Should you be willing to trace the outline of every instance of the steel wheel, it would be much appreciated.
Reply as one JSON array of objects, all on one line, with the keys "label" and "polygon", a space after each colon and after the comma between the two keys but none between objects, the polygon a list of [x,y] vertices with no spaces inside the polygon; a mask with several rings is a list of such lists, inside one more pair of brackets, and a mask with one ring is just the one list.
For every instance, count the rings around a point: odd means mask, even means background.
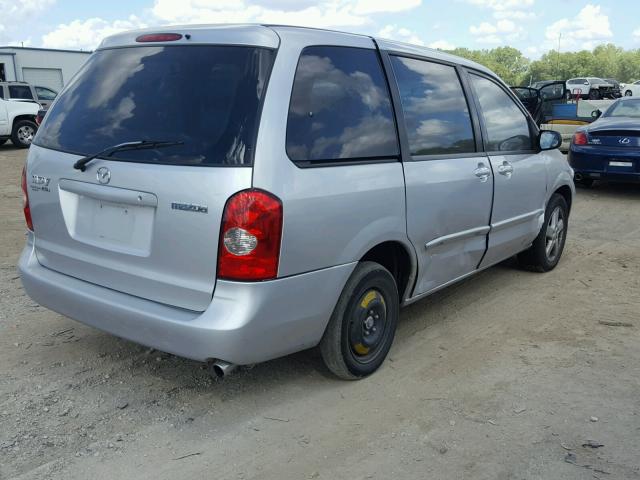
[{"label": "steel wheel", "polygon": [[359,300],[357,306],[354,310],[349,325],[349,346],[354,357],[359,363],[367,363],[376,357],[386,333],[387,325],[387,309],[385,300],[383,294],[374,288],[365,292]]},{"label": "steel wheel", "polygon": [[557,206],[553,211],[547,223],[545,242],[545,251],[549,262],[554,262],[561,248],[564,235],[565,223],[564,213],[561,207]]}]

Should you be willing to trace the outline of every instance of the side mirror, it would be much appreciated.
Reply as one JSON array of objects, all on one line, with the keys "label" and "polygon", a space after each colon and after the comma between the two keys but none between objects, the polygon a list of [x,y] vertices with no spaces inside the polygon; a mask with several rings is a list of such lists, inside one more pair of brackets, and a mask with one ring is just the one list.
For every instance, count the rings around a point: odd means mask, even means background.
[{"label": "side mirror", "polygon": [[562,138],[561,134],[555,131],[549,130],[541,130],[539,136],[538,141],[540,150],[542,151],[553,150],[559,148],[562,144]]},{"label": "side mirror", "polygon": [[594,120],[597,120],[602,115],[602,111],[599,109],[595,109],[597,110],[592,111],[591,116]]}]

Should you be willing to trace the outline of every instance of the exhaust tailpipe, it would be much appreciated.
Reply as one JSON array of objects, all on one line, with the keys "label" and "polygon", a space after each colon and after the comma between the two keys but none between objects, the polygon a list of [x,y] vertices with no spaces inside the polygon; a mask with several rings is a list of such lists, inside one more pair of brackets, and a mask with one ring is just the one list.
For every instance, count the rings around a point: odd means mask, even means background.
[{"label": "exhaust tailpipe", "polygon": [[210,375],[215,377],[219,379],[222,379],[229,375],[237,368],[237,364],[233,364],[220,360],[216,360],[208,364],[208,368]]}]

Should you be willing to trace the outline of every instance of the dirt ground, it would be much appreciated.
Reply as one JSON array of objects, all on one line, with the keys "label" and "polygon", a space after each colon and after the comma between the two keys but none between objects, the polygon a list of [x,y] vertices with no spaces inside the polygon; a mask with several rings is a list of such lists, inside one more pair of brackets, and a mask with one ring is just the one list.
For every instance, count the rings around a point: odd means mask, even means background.
[{"label": "dirt ground", "polygon": [[[507,262],[402,311],[398,335],[386,365],[371,378],[357,382],[338,382],[327,373],[314,350],[242,370],[222,382],[212,381],[198,363],[163,354],[96,331],[35,305],[24,293],[15,266],[24,241],[19,180],[25,153],[7,145],[0,147],[0,479],[278,479],[640,479],[640,186],[602,186],[579,191],[572,214],[565,254],[557,270],[547,274],[527,273]],[[633,326],[606,326],[601,321],[629,323]]]}]

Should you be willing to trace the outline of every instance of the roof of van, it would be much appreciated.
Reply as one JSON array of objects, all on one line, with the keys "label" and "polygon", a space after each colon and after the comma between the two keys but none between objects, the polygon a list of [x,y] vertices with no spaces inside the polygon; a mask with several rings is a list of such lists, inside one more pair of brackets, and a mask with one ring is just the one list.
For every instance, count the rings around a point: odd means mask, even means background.
[{"label": "roof of van", "polygon": [[475,62],[434,49],[372,36],[318,28],[271,24],[203,24],[199,25],[177,25],[148,28],[120,33],[104,38],[98,49],[136,44],[136,38],[141,35],[152,33],[181,33],[189,38],[197,35],[198,39],[192,38],[198,43],[226,43],[238,45],[258,45],[273,48],[278,48],[282,35],[289,33],[304,34],[305,32],[317,39],[324,37],[328,40],[336,36],[344,38],[375,40],[381,50],[388,50],[413,55],[424,56],[462,65],[495,75],[491,70]]}]

